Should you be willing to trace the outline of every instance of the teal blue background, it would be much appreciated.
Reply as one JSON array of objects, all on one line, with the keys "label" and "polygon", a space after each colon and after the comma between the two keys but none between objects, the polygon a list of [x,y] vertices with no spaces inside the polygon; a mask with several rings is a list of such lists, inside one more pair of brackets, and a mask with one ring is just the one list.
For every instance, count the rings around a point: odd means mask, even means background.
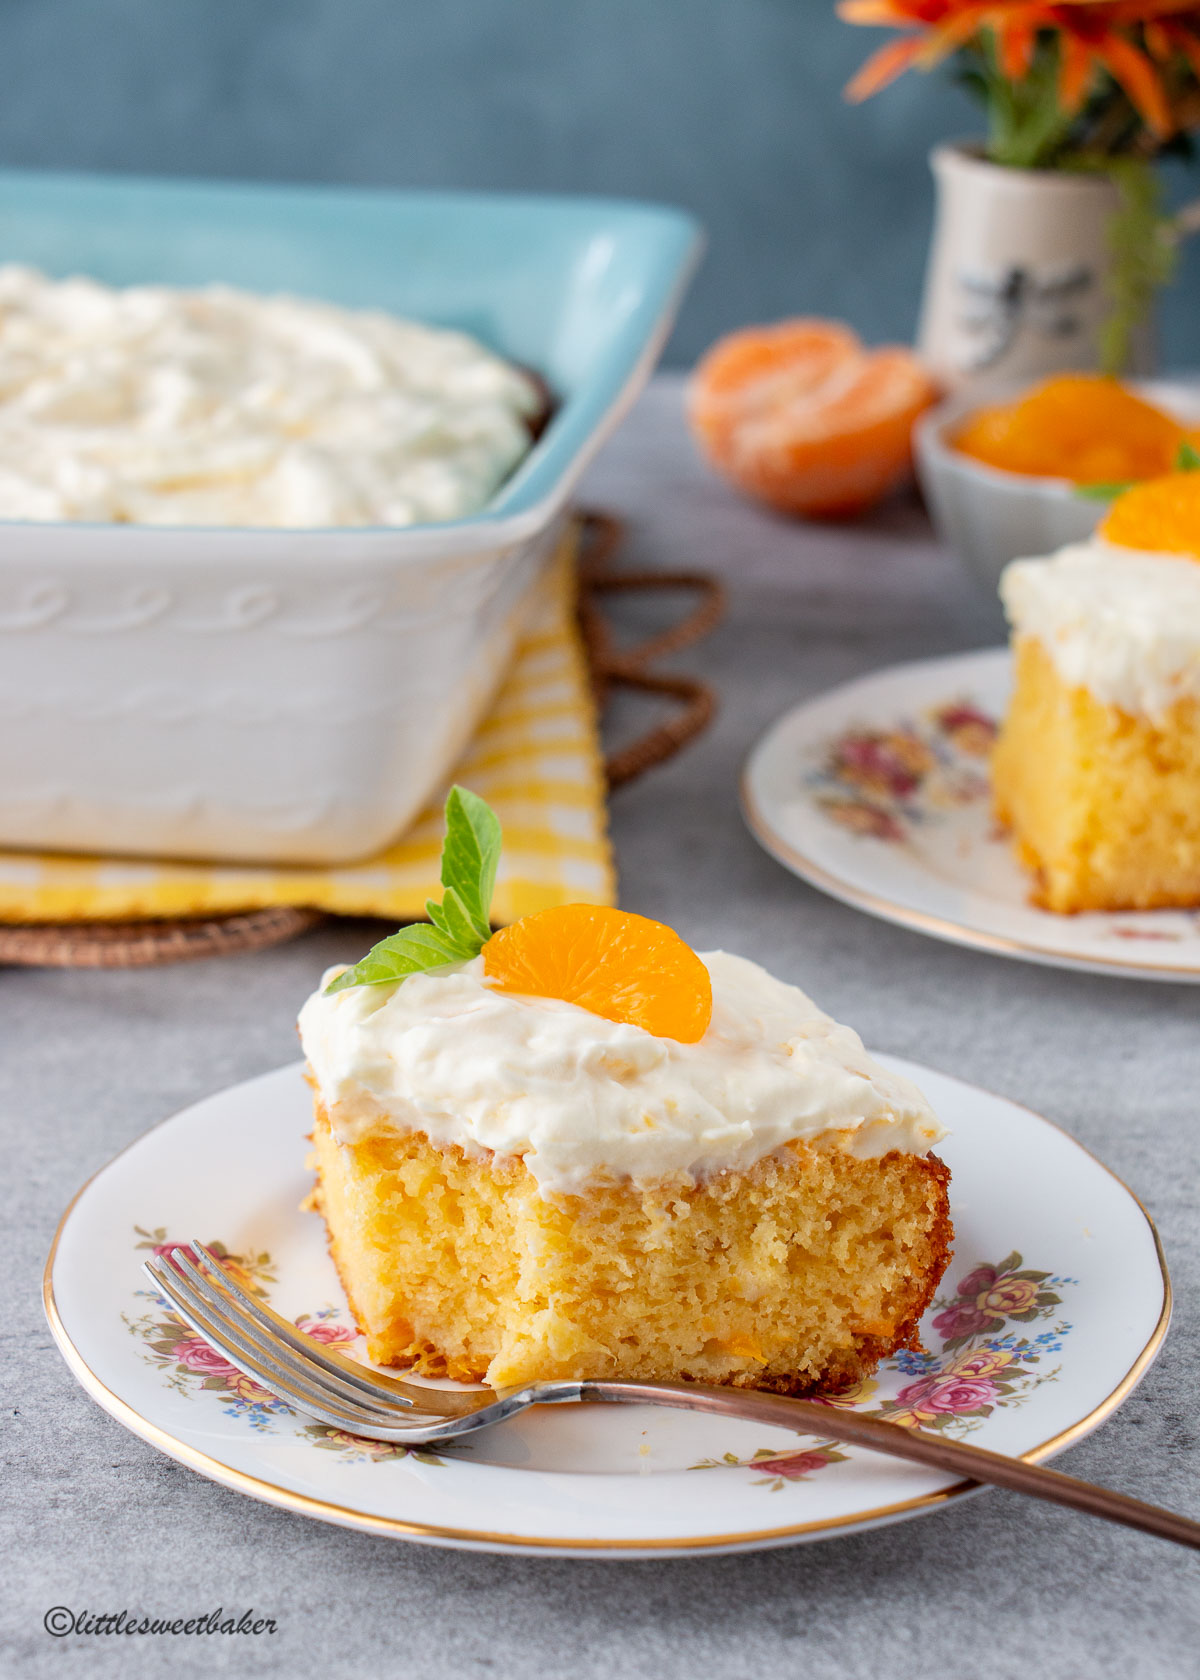
[{"label": "teal blue background", "polygon": [[[623,194],[678,203],[697,213],[709,228],[709,254],[686,305],[668,360],[688,361],[721,331],[744,321],[812,311],[845,317],[871,339],[912,336],[933,207],[925,155],[934,140],[977,128],[973,107],[937,76],[912,75],[863,107],[846,107],[840,88],[883,32],[847,27],[833,16],[832,0],[0,0],[0,165],[404,186],[494,188]],[[1196,240],[1162,314],[1166,363],[1200,368],[1200,240]],[[1174,171],[1173,192],[1200,194],[1200,169]]]}]

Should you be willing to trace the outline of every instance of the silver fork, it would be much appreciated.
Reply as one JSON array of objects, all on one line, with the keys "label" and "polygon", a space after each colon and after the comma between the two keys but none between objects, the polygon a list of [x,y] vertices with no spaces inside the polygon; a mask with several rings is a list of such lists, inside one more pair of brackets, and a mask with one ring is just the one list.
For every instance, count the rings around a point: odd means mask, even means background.
[{"label": "silver fork", "polygon": [[362,1437],[412,1445],[451,1441],[501,1422],[532,1406],[585,1401],[656,1405],[733,1417],[866,1448],[952,1474],[968,1482],[994,1484],[1132,1527],[1200,1550],[1200,1523],[1096,1485],[970,1444],[825,1404],[758,1391],[687,1382],[617,1381],[590,1379],[534,1382],[505,1390],[445,1390],[419,1387],[370,1369],[310,1337],[239,1285],[204,1244],[194,1238],[189,1246],[147,1261],[142,1269],[180,1318],[239,1370],[282,1400],[324,1423]]}]

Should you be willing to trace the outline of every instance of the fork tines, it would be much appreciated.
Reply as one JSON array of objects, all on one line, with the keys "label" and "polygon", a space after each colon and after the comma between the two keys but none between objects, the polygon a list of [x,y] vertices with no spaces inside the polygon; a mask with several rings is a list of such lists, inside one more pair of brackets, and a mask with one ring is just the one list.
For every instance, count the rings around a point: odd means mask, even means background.
[{"label": "fork tines", "polygon": [[241,1372],[266,1389],[331,1426],[376,1438],[405,1438],[433,1416],[433,1410],[422,1414],[398,1382],[359,1366],[312,1339],[242,1287],[203,1243],[193,1238],[189,1248],[179,1247],[145,1262],[142,1269],[183,1320]]}]

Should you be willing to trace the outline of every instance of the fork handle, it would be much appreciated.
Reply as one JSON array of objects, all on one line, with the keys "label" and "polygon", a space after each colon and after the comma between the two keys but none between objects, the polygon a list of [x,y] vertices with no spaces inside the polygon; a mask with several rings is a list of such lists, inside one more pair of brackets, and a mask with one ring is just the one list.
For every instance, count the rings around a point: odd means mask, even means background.
[{"label": "fork handle", "polygon": [[795,1399],[759,1391],[701,1384],[593,1380],[580,1383],[579,1399],[613,1403],[658,1405],[724,1415],[863,1447],[952,1474],[968,1481],[999,1486],[1106,1519],[1200,1550],[1200,1523],[1170,1511],[1038,1465],[940,1435],[809,1400]]}]

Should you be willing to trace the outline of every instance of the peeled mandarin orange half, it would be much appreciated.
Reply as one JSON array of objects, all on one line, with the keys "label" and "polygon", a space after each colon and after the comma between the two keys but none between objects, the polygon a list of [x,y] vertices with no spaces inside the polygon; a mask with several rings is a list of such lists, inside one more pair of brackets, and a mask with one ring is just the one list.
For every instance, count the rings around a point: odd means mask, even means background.
[{"label": "peeled mandarin orange half", "polygon": [[1175,472],[1136,485],[1118,497],[1098,527],[1098,535],[1115,545],[1160,553],[1185,555],[1200,561],[1200,471]]},{"label": "peeled mandarin orange half", "polygon": [[772,413],[784,404],[809,402],[839,370],[862,354],[858,336],[839,323],[813,319],[795,319],[772,326],[749,328],[724,337],[700,360],[689,387],[689,417],[702,446],[719,461],[728,455],[734,432],[750,419]]},{"label": "peeled mandarin orange half", "polygon": [[1065,478],[1079,484],[1124,482],[1171,472],[1184,431],[1181,424],[1110,377],[1072,373],[1047,380],[1017,401],[979,409],[964,422],[953,439],[956,449],[987,465],[1028,476]]},{"label": "peeled mandarin orange half", "polygon": [[851,516],[874,503],[905,479],[911,467],[911,430],[920,413],[937,398],[936,387],[911,352],[900,347],[866,350],[852,331],[840,323],[814,319],[799,319],[740,331],[719,342],[699,363],[689,386],[688,409],[693,430],[707,458],[741,490],[785,512],[831,517]]},{"label": "peeled mandarin orange half", "polygon": [[711,981],[704,963],[675,932],[659,922],[611,908],[576,903],[544,910],[525,917],[496,933],[483,947],[486,979],[498,991],[562,999],[611,1021],[635,1025],[656,1036],[696,1043],[708,1028],[712,1009]]}]

